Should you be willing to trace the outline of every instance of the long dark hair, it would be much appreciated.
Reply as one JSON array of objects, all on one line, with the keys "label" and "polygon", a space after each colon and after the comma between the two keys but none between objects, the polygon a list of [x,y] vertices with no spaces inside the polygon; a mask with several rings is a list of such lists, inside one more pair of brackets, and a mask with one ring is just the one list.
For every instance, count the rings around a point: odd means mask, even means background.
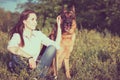
[{"label": "long dark hair", "polygon": [[23,47],[24,45],[23,33],[24,25],[23,21],[27,19],[28,18],[30,13],[35,13],[36,14],[34,11],[30,10],[24,10],[21,14],[19,19],[17,23],[10,31],[10,39],[12,37],[14,33],[18,33],[20,36],[21,41],[19,45],[19,46]]}]

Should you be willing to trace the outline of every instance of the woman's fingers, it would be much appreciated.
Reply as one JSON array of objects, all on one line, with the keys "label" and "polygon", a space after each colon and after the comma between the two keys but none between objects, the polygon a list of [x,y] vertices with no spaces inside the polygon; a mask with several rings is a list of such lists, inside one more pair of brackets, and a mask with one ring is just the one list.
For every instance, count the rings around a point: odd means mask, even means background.
[{"label": "woman's fingers", "polygon": [[35,69],[36,68],[36,64],[31,64],[29,66],[31,69]]},{"label": "woman's fingers", "polygon": [[29,58],[29,67],[33,69],[36,68],[36,63],[32,57],[30,60]]},{"label": "woman's fingers", "polygon": [[58,16],[57,19],[57,23],[60,24],[61,22],[61,16]]}]

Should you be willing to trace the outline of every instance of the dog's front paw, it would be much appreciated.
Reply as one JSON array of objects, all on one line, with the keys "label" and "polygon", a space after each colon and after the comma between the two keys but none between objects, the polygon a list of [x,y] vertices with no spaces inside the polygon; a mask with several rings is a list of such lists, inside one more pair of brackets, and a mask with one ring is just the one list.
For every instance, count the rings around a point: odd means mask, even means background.
[{"label": "dog's front paw", "polygon": [[70,80],[71,78],[70,72],[68,70],[66,73],[67,80]]}]

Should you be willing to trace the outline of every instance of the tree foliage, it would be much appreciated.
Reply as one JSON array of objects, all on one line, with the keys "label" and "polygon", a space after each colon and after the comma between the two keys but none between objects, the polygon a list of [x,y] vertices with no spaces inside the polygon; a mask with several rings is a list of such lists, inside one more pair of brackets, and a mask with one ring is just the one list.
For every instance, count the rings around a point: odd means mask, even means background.
[{"label": "tree foliage", "polygon": [[75,0],[76,12],[78,26],[79,28],[83,27],[84,28],[91,29],[95,28],[100,31],[102,31],[106,28],[112,32],[116,32],[120,34],[119,31],[119,26],[120,22],[119,24],[120,18],[120,1],[118,0]]},{"label": "tree foliage", "polygon": [[[18,4],[18,8],[21,9],[31,9],[37,12],[38,16],[38,29],[41,29],[43,27],[51,27],[55,23],[56,17],[61,12],[63,5],[69,7],[73,5],[75,6],[76,14],[77,26],[79,30],[84,29],[82,28],[92,29],[96,29],[101,32],[107,29],[112,33],[117,34],[115,33],[120,34],[119,28],[120,22],[120,0],[27,0],[29,1],[24,4]],[[10,16],[15,14],[12,15],[11,12],[5,12],[4,9],[0,9],[1,16],[0,17],[0,25],[3,30],[3,26],[7,25],[2,23],[10,22],[9,25],[13,24],[16,21]],[[6,20],[9,19],[10,19],[10,21]],[[13,20],[12,24],[11,21],[11,20]],[[14,17],[15,18],[18,16]],[[6,18],[3,18],[4,17]]]},{"label": "tree foliage", "polygon": [[[73,5],[75,6],[77,22],[78,26],[77,25],[78,29],[86,28],[89,29],[96,29],[101,32],[105,30],[106,29],[107,29],[112,33],[116,33],[120,34],[119,30],[120,20],[120,1],[118,0],[37,0],[36,3],[31,0],[29,0],[28,3],[24,4],[24,6],[25,4],[24,9],[26,5],[26,9],[27,8],[36,10],[41,18],[40,17],[41,24],[42,22],[42,27],[43,27],[48,23],[52,23],[55,19],[55,18],[60,12],[61,9],[62,11],[62,5],[72,6]],[[30,1],[32,2],[29,2]],[[31,5],[33,6],[30,6]]]},{"label": "tree foliage", "polygon": [[9,11],[4,11],[4,9],[0,8],[0,15],[1,13],[0,18],[0,30],[4,32],[8,32],[10,28],[14,26],[14,25],[17,20],[19,13],[17,12],[13,13]]},{"label": "tree foliage", "polygon": [[27,9],[31,9],[35,11],[36,11],[36,12],[38,15],[38,25],[42,25],[38,27],[52,26],[52,24],[54,24],[56,16],[58,15],[58,13],[61,9],[60,4],[61,0],[35,0],[37,1],[28,0],[28,2],[24,4],[21,5],[21,8]]}]

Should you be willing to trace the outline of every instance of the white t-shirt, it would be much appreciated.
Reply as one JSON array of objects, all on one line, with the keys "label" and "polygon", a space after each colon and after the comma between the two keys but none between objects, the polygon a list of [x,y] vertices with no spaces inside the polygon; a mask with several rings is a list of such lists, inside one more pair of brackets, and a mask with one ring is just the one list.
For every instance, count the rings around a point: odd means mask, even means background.
[{"label": "white t-shirt", "polygon": [[[38,57],[41,50],[41,44],[46,45],[47,46],[52,45],[56,47],[56,49],[59,49],[61,47],[54,41],[53,41],[50,39],[40,31],[33,31],[32,36],[29,38],[24,35],[23,36],[24,41],[25,45],[22,47],[20,47],[22,50],[29,54],[36,60],[37,60],[37,56]],[[14,33],[11,39],[8,44],[8,48],[9,47],[19,46],[20,40],[20,35],[18,33]]]}]

